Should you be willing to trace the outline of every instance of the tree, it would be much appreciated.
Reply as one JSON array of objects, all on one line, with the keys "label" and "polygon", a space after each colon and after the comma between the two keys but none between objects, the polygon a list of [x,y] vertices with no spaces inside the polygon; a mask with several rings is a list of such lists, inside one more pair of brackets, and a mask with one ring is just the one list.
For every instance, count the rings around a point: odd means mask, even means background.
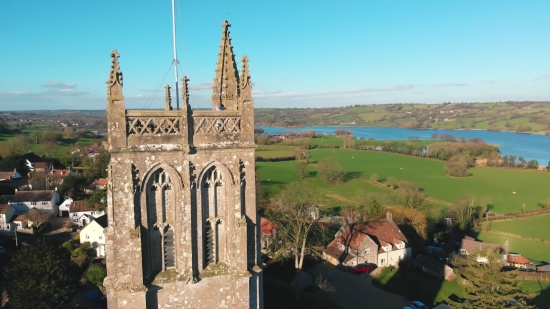
[{"label": "tree", "polygon": [[465,177],[469,176],[469,167],[473,165],[473,160],[470,156],[462,154],[457,154],[452,157],[449,160],[446,164],[446,169],[449,176],[458,177]]},{"label": "tree", "polygon": [[307,178],[309,176],[308,165],[307,163],[302,161],[303,162],[298,162],[295,167],[296,168],[296,172],[300,178],[301,179]]},{"label": "tree", "polygon": [[399,225],[403,224],[411,226],[416,232],[420,236],[424,239],[426,239],[428,226],[427,221],[426,215],[421,210],[413,208],[406,207],[399,205],[391,208],[392,215],[392,219],[395,223]]},{"label": "tree", "polygon": [[319,161],[317,164],[317,169],[322,179],[326,182],[330,184],[335,184],[343,182],[346,174],[337,162],[336,158],[332,157],[328,157]]},{"label": "tree", "polygon": [[49,131],[45,131],[40,137],[40,144],[51,143],[49,144],[54,144],[58,141],[61,141],[63,138],[62,134],[58,132]]},{"label": "tree", "polygon": [[471,215],[474,203],[474,197],[467,195],[469,196],[465,196],[451,204],[449,211],[454,222],[459,224],[460,229],[466,230],[470,227],[471,219]]},{"label": "tree", "polygon": [[52,309],[63,308],[78,288],[79,273],[71,261],[68,253],[60,247],[52,244],[45,240],[41,239],[36,242],[32,245],[24,247],[18,252],[14,256],[10,264],[6,265],[5,276],[5,287],[9,296],[9,307],[13,309],[24,309],[28,308],[47,309]]},{"label": "tree", "polygon": [[103,286],[103,281],[107,274],[106,269],[104,265],[99,263],[95,263],[97,264],[90,265],[90,266],[86,271],[85,275],[86,279],[97,286]]},{"label": "tree", "polygon": [[56,148],[56,144],[52,142],[45,142],[40,144],[40,147],[43,153],[46,157],[52,157],[54,152]]},{"label": "tree", "polygon": [[281,191],[277,202],[271,205],[265,211],[266,218],[278,226],[279,229],[276,235],[278,239],[272,243],[279,245],[274,251],[276,255],[283,257],[293,257],[297,274],[297,278],[300,278],[300,272],[302,268],[304,259],[308,252],[315,252],[311,247],[319,238],[323,238],[325,234],[323,226],[317,223],[321,216],[317,212],[317,205],[323,202],[322,194],[315,186],[308,182],[296,182],[288,185]]},{"label": "tree", "polygon": [[50,214],[44,213],[37,209],[31,209],[26,215],[28,219],[32,222],[33,228],[38,230],[40,229],[50,220],[51,216]]},{"label": "tree", "polygon": [[266,207],[266,206],[269,202],[268,194],[263,186],[260,176],[258,171],[256,169],[255,176],[255,182],[256,188],[255,186],[256,196],[256,201],[257,209],[260,210]]},{"label": "tree", "polygon": [[392,204],[397,205],[401,205],[407,208],[424,209],[426,205],[426,201],[427,195],[414,186],[414,184],[404,181],[400,181],[398,187],[391,196]]},{"label": "tree", "polygon": [[84,200],[87,207],[87,208],[92,209],[98,211],[105,210],[107,205],[106,200],[106,190],[98,189],[89,197]]},{"label": "tree", "polygon": [[360,212],[355,209],[351,207],[344,207],[341,212],[343,220],[348,224],[352,224],[360,222],[362,218]]},{"label": "tree", "polygon": [[356,207],[360,212],[363,220],[379,218],[383,213],[384,208],[387,204],[387,196],[381,193],[371,192],[367,192],[362,190],[358,190],[355,194],[353,200]]},{"label": "tree", "polygon": [[88,178],[82,175],[74,173],[69,173],[64,179],[63,183],[58,187],[61,195],[68,195],[76,193],[81,191],[84,187],[89,185],[93,180],[93,178]]},{"label": "tree", "polygon": [[373,181],[378,182],[379,178],[378,174],[374,173],[370,176],[370,180]]},{"label": "tree", "polygon": [[547,171],[550,172],[550,162],[549,160],[547,167]]},{"label": "tree", "polygon": [[396,189],[398,187],[399,181],[398,179],[392,176],[391,176],[387,178],[385,182],[387,186],[393,189]]},{"label": "tree", "polygon": [[28,136],[24,135],[18,135],[14,137],[16,138],[11,139],[3,145],[2,150],[1,150],[3,155],[5,156],[14,155],[21,155],[27,153],[30,149]]},{"label": "tree", "polygon": [[[455,255],[451,260],[452,264],[458,268],[460,277],[466,281],[466,293],[463,300],[459,303],[451,299],[447,299],[448,303],[456,308],[477,309],[510,308],[506,301],[514,300],[519,304],[518,308],[536,308],[527,304],[528,295],[521,291],[520,287],[516,284],[518,270],[510,271],[502,271],[503,263],[502,255],[498,251],[487,248],[473,252],[466,256]],[[483,258],[481,263],[479,257]]]}]

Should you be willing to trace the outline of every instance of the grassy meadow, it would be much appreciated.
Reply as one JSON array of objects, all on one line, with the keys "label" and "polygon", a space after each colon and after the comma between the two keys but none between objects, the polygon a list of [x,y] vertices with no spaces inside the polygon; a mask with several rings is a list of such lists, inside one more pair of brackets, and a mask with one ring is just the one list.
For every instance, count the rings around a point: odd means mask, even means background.
[{"label": "grassy meadow", "polygon": [[550,263],[550,244],[538,241],[498,234],[487,232],[480,232],[476,235],[472,235],[477,239],[484,242],[504,244],[507,239],[509,242],[509,253],[518,253],[536,262],[543,262]]},{"label": "grassy meadow", "polygon": [[541,215],[511,220],[489,222],[490,229],[493,230],[506,232],[528,237],[542,239],[550,241],[550,214]]}]

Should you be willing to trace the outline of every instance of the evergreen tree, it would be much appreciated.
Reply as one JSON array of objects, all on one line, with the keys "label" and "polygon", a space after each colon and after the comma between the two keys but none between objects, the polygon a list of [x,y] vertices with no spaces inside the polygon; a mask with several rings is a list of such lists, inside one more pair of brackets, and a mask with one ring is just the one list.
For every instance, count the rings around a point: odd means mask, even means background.
[{"label": "evergreen tree", "polygon": [[452,260],[453,265],[459,268],[460,280],[465,280],[466,284],[466,293],[462,303],[458,303],[449,299],[446,301],[455,308],[476,309],[488,309],[509,308],[509,301],[515,301],[522,308],[526,309],[535,308],[534,306],[528,306],[526,301],[529,297],[519,289],[521,288],[516,284],[518,270],[506,271],[502,271],[503,263],[503,256],[497,251],[486,248],[465,256],[455,256]]},{"label": "evergreen tree", "polygon": [[45,240],[39,240],[33,245],[22,248],[13,258],[10,264],[7,265],[5,272],[5,286],[9,299],[8,304],[11,309],[27,308],[42,309],[52,309],[63,308],[63,305],[67,303],[77,290],[79,277],[78,272],[71,260],[69,254],[62,248],[52,244]]}]

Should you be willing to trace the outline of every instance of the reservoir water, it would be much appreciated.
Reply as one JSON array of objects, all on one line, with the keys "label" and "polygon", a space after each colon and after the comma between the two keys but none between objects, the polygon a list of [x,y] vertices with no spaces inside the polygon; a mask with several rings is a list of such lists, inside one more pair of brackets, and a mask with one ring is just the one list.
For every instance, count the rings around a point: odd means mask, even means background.
[{"label": "reservoir water", "polygon": [[538,134],[521,134],[510,132],[491,131],[481,130],[443,130],[421,129],[414,129],[383,127],[338,127],[316,126],[300,128],[270,127],[258,126],[270,134],[278,135],[290,131],[305,131],[312,130],[322,134],[333,134],[337,128],[349,130],[358,138],[364,137],[365,139],[372,138],[379,140],[406,140],[411,136],[416,136],[423,140],[429,140],[434,133],[439,134],[448,134],[455,137],[474,138],[478,137],[491,144],[499,144],[501,155],[514,155],[518,157],[522,157],[526,160],[536,159],[540,165],[547,166],[550,160],[550,136]]}]

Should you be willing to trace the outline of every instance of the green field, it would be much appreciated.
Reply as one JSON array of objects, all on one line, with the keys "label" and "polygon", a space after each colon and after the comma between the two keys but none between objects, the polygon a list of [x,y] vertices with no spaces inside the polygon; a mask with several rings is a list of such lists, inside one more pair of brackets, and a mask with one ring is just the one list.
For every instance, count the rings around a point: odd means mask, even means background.
[{"label": "green field", "polygon": [[539,208],[538,201],[550,196],[550,192],[540,189],[550,182],[550,173],[522,170],[489,168],[482,167],[472,168],[470,178],[456,178],[447,176],[444,166],[444,162],[381,152],[352,150],[315,149],[309,152],[311,160],[316,161],[331,156],[335,156],[345,171],[359,174],[364,177],[368,177],[373,173],[377,173],[382,180],[391,176],[409,181],[425,191],[428,195],[444,201],[453,202],[468,194],[478,197],[485,196],[491,196],[494,207],[492,211],[499,213],[514,212],[521,212],[521,205],[525,203],[525,210],[534,210]]},{"label": "green field", "polygon": [[489,222],[491,230],[501,231],[515,234],[533,238],[537,238],[546,240],[550,242],[550,214],[544,214],[546,215],[541,215],[511,220]]},{"label": "green field", "polygon": [[522,255],[538,263],[543,262],[550,263],[550,244],[538,241],[503,235],[486,232],[480,232],[477,236],[473,235],[477,239],[481,241],[491,243],[504,244],[507,239],[509,242],[509,253],[517,253]]}]

